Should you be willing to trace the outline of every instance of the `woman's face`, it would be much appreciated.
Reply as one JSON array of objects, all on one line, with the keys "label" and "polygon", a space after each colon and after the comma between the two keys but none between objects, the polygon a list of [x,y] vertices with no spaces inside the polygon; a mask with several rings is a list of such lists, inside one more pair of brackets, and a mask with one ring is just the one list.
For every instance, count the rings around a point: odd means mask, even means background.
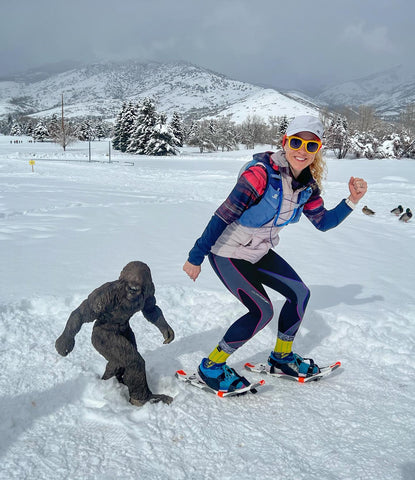
[{"label": "woman's face", "polygon": [[[294,150],[290,148],[287,141],[283,147],[286,155],[287,160],[290,165],[295,178],[299,176],[302,170],[313,163],[316,153],[308,153],[305,148],[304,143],[299,150]],[[300,132],[294,135],[301,138],[304,140],[320,140],[317,136],[310,132]]]}]

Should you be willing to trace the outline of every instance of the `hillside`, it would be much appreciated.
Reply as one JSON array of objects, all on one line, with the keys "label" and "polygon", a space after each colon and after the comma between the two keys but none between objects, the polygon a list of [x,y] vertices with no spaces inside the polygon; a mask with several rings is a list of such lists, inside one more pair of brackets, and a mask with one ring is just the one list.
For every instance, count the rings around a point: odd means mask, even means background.
[{"label": "hillside", "polygon": [[[132,61],[128,62],[108,62],[78,67],[59,73],[29,72],[16,78],[0,81],[0,115],[12,113],[29,114],[38,117],[50,116],[54,113],[61,114],[61,95],[64,95],[65,113],[67,117],[99,116],[108,119],[114,118],[123,101],[136,100],[145,97],[153,97],[156,101],[158,110],[170,113],[177,111],[184,116],[200,117],[225,113],[234,116],[237,121],[246,114],[258,114],[263,116],[302,113],[310,111],[276,91],[230,79],[220,74],[184,62],[166,63],[142,63]],[[262,102],[257,102],[259,96]]]},{"label": "hillside", "polygon": [[339,106],[343,105],[352,106],[366,105],[371,106],[383,117],[395,117],[409,105],[415,103],[415,75],[407,68],[403,66],[398,67],[337,85],[323,91],[315,100],[320,104],[325,104],[329,106]]},{"label": "hillside", "polygon": [[408,67],[399,67],[334,86],[325,90],[313,99],[302,92],[283,92],[231,79],[219,73],[185,62],[158,63],[152,62],[125,61],[121,62],[101,62],[89,65],[61,64],[32,69],[17,76],[0,79],[0,116],[10,114],[29,114],[35,117],[50,117],[54,112],[60,116],[62,93],[64,97],[65,115],[69,117],[97,116],[110,120],[114,119],[123,101],[136,101],[141,98],[150,97],[156,99],[157,109],[170,114],[175,110],[185,117],[200,118],[221,115],[228,115],[239,124],[249,115],[258,115],[267,120],[269,116],[293,115],[308,113],[316,114],[322,105],[332,108],[345,105],[350,106],[369,105],[374,107],[379,115],[386,117],[396,117],[410,104],[415,102],[415,77]]},{"label": "hillside", "polygon": [[296,115],[307,114],[317,114],[318,110],[318,106],[311,103],[307,103],[276,91],[272,89],[262,89],[257,92],[225,109],[221,113],[221,115],[230,115],[236,123],[241,123],[249,116],[256,115],[267,119],[271,116],[283,116],[292,117]]}]

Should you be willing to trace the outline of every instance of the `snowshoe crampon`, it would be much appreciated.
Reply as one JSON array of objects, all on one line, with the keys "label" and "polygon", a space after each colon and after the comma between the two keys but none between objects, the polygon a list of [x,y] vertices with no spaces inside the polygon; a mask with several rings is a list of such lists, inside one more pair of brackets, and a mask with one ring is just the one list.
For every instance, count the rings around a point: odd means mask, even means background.
[{"label": "snowshoe crampon", "polygon": [[270,365],[261,363],[255,364],[249,362],[244,365],[245,369],[246,369],[252,372],[267,375],[284,378],[291,380],[297,381],[300,383],[305,383],[311,381],[317,381],[331,374],[338,368],[341,366],[341,362],[340,361],[328,366],[320,367],[318,373],[311,374],[306,376],[294,376],[285,374],[281,372],[276,372]]},{"label": "snowshoe crampon", "polygon": [[258,381],[260,382],[253,383],[245,387],[236,390],[230,391],[226,391],[216,390],[208,386],[200,377],[197,373],[188,374],[182,370],[178,370],[175,375],[179,380],[192,385],[202,390],[204,390],[214,394],[222,398],[230,396],[237,396],[242,395],[248,392],[257,393],[257,388],[263,386],[266,382],[263,380]]}]

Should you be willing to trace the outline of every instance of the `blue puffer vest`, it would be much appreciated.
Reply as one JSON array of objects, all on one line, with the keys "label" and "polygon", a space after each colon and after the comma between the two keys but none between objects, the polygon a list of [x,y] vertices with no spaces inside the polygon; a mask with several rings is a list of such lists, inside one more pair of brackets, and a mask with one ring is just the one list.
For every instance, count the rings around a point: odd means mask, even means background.
[{"label": "blue puffer vest", "polygon": [[271,165],[270,156],[273,152],[265,152],[253,155],[253,160],[247,163],[242,170],[243,171],[256,164],[261,164],[267,169],[267,184],[264,193],[259,202],[248,209],[242,214],[238,221],[241,225],[254,228],[261,227],[273,220],[273,225],[279,227],[292,223],[298,222],[300,218],[305,204],[312,194],[311,186],[306,188],[300,192],[291,217],[280,224],[277,223],[279,217],[283,196],[281,173]]}]

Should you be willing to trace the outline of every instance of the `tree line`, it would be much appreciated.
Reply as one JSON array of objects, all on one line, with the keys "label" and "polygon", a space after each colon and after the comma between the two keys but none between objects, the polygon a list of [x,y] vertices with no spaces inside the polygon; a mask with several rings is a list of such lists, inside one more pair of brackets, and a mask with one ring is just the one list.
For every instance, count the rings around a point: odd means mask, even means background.
[{"label": "tree line", "polygon": [[47,141],[51,141],[61,145],[65,149],[67,145],[77,140],[86,141],[99,140],[112,136],[112,125],[100,118],[93,117],[89,118],[65,120],[64,122],[54,113],[51,118],[44,118],[36,120],[30,117],[25,116],[15,117],[8,115],[7,119],[0,121],[0,133],[5,135],[18,136],[24,135],[32,137],[36,141],[42,142]]},{"label": "tree line", "polygon": [[177,153],[177,148],[186,145],[198,147],[201,153],[220,150],[227,151],[238,149],[240,144],[244,145],[248,148],[253,148],[258,144],[264,144],[277,145],[288,124],[288,117],[270,117],[268,123],[258,116],[249,116],[240,126],[227,117],[220,117],[209,119],[183,121],[179,113],[173,112],[170,123],[167,119],[167,115],[156,111],[154,101],[146,97],[144,100],[138,103],[124,103],[116,118],[112,143],[114,148],[124,152],[149,155],[165,155]]},{"label": "tree line", "polygon": [[348,155],[358,158],[415,158],[415,104],[409,104],[395,122],[387,122],[377,115],[373,107],[363,105],[357,108],[342,107],[341,111],[336,114],[329,112],[320,112],[325,124],[325,148],[332,150],[339,159],[344,158]]},{"label": "tree line", "polygon": [[[137,102],[124,102],[116,117],[114,125],[97,118],[75,119],[63,122],[55,114],[49,119],[35,120],[29,117],[13,118],[10,114],[6,120],[0,121],[0,133],[11,135],[30,135],[37,141],[53,141],[65,147],[74,140],[92,140],[111,137],[113,148],[123,152],[142,155],[174,155],[179,152],[179,148],[185,145],[198,147],[200,152],[225,151],[236,150],[242,145],[249,149],[254,149],[256,145],[269,145],[271,149],[278,148],[290,120],[287,116],[269,116],[267,120],[257,115],[249,116],[238,125],[228,117],[220,117],[198,120],[188,119],[184,121],[179,113],[173,112],[169,121],[167,114],[157,112],[154,100],[147,97]],[[324,147],[328,150],[332,150],[338,159],[344,158],[348,155],[359,158],[415,158],[415,104],[409,104],[397,121],[388,122],[380,118],[372,107],[362,106],[355,108],[342,107],[338,112],[320,110],[320,117],[325,126]]]},{"label": "tree line", "polygon": [[[237,150],[241,144],[248,149],[254,149],[256,145],[270,145],[271,149],[280,145],[290,119],[285,116],[269,116],[267,121],[256,115],[248,116],[242,123],[237,124],[228,117],[221,117],[183,122],[179,114],[175,111],[168,125],[166,115],[157,113],[153,100],[145,99],[139,104],[124,104],[118,115],[114,130],[113,147],[122,151],[139,154],[164,155],[177,153],[177,147],[185,145],[198,147],[201,153],[205,152]],[[415,105],[409,105],[397,122],[387,122],[378,117],[372,107],[364,106],[335,113],[322,110],[320,116],[325,126],[325,135],[323,141],[326,150],[332,150],[338,158],[344,158],[348,155],[359,158],[415,158]],[[160,135],[160,124],[164,125],[163,136]]]}]

